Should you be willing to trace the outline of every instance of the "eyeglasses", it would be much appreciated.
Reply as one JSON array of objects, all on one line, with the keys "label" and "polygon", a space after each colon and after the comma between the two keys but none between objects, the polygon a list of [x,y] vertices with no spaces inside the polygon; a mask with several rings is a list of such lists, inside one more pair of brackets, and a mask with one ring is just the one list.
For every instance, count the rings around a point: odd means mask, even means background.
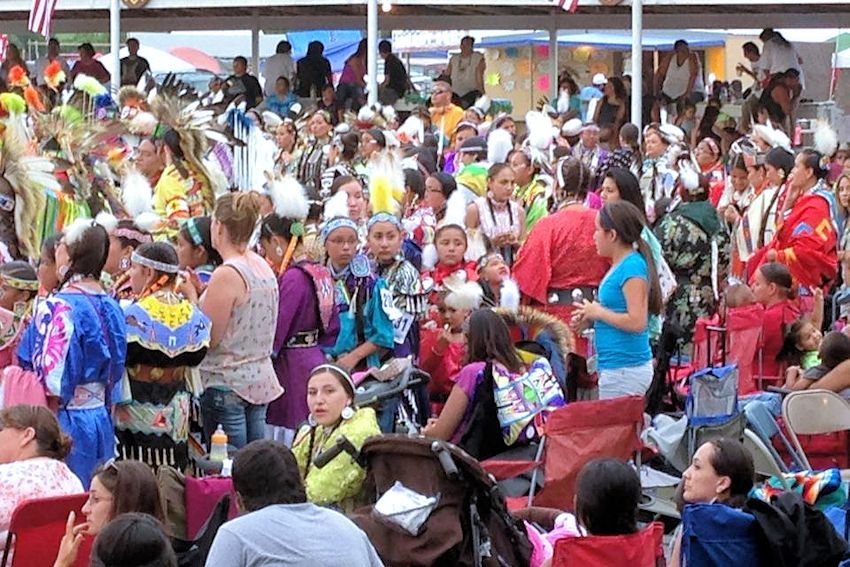
[{"label": "eyeglasses", "polygon": [[331,238],[327,240],[327,242],[334,245],[345,246],[343,245],[355,246],[358,244],[358,240],[356,238],[352,239]]},{"label": "eyeglasses", "polygon": [[436,89],[432,91],[433,96],[434,95],[440,95],[449,92],[448,90]]}]

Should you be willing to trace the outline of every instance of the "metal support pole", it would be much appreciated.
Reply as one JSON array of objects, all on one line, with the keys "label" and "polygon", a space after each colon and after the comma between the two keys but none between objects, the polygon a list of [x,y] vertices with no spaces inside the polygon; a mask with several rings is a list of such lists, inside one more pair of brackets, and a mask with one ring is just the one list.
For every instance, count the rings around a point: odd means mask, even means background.
[{"label": "metal support pole", "polygon": [[367,0],[367,68],[368,82],[367,86],[368,90],[368,104],[372,105],[378,101],[377,65],[378,49],[378,0]]},{"label": "metal support pole", "polygon": [[553,24],[549,31],[549,42],[550,80],[550,96],[554,106],[554,102],[558,96],[559,61],[558,52],[558,34],[557,25]]},{"label": "metal support pole", "polygon": [[631,74],[632,78],[631,117],[631,121],[638,127],[638,131],[642,131],[642,109],[643,105],[642,100],[643,88],[642,84],[643,80],[642,61],[642,0],[632,0],[632,48],[631,52],[632,64]]},{"label": "metal support pole", "polygon": [[252,15],[251,42],[251,70],[255,76],[259,76],[260,74],[259,64],[260,60],[259,46],[260,42],[260,31],[259,14],[255,11]]},{"label": "metal support pole", "polygon": [[120,88],[121,84],[120,51],[121,44],[120,37],[120,0],[110,0],[110,48],[112,56],[112,62],[111,89],[112,93],[117,94]]}]

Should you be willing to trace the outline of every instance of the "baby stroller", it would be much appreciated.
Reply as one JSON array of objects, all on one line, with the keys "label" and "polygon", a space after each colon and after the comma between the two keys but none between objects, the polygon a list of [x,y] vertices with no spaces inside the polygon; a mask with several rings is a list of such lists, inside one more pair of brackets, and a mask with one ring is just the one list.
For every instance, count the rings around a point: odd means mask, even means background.
[{"label": "baby stroller", "polygon": [[357,383],[355,401],[358,407],[372,407],[377,415],[377,420],[382,432],[386,433],[403,432],[416,432],[425,425],[429,416],[430,406],[426,386],[430,378],[428,374],[412,365],[410,359],[393,359],[379,369],[375,369],[363,375],[355,376]]},{"label": "baby stroller", "polygon": [[519,567],[528,565],[532,549],[522,522],[511,516],[493,478],[484,471],[476,460],[452,444],[423,437],[389,434],[367,440],[360,454],[368,469],[364,489],[373,502],[399,482],[418,494],[437,499],[435,506],[414,536],[375,512],[375,504],[359,509],[350,516],[367,535],[387,566],[492,566]]}]

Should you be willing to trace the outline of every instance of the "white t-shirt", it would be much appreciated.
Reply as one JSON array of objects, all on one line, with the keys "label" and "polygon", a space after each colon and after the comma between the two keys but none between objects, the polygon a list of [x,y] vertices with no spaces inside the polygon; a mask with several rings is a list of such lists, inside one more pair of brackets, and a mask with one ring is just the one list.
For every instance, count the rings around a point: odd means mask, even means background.
[{"label": "white t-shirt", "polygon": [[265,96],[272,96],[275,92],[275,83],[278,77],[286,77],[290,82],[290,89],[294,91],[295,63],[290,54],[281,53],[277,53],[266,60],[263,70],[263,76],[265,81],[264,88],[264,92]]},{"label": "white t-shirt", "polygon": [[470,56],[465,57],[460,54],[453,55],[450,61],[451,70],[452,91],[462,97],[472,91],[478,90],[477,70],[483,58],[482,54],[474,51]]}]

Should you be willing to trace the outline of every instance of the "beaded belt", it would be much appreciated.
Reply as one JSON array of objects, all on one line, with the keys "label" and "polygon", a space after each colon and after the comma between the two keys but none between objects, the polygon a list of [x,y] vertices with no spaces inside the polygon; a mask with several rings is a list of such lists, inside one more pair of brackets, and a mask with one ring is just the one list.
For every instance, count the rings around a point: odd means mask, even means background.
[{"label": "beaded belt", "polygon": [[285,345],[285,348],[308,348],[318,346],[318,337],[319,333],[317,329],[312,331],[306,331],[297,333],[289,339]]}]

